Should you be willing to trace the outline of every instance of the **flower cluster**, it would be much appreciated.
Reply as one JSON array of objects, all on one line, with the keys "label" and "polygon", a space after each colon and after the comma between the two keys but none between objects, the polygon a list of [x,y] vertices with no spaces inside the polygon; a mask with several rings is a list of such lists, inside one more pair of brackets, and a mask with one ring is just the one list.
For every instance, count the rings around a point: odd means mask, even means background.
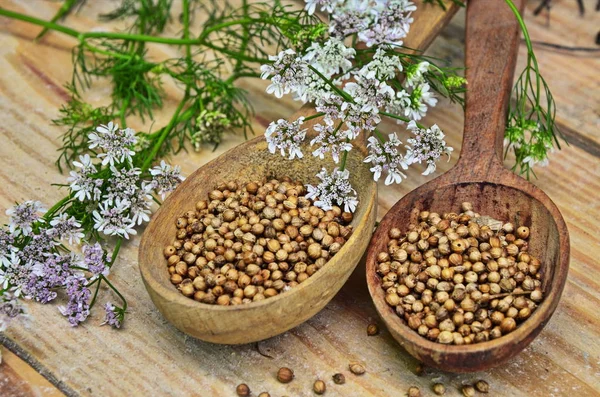
[{"label": "flower cluster", "polygon": [[132,157],[136,152],[132,149],[137,140],[132,130],[128,128],[122,129],[112,123],[98,127],[95,132],[89,135],[89,147],[101,149],[96,158],[102,161],[95,165],[89,155],[82,155],[79,161],[73,163],[78,170],[71,171],[68,181],[71,190],[77,200],[90,204],[93,210],[94,229],[108,236],[117,236],[127,238],[132,234],[136,234],[135,227],[149,221],[150,209],[152,202],[152,192],[156,192],[164,198],[165,194],[175,189],[182,179],[179,167],[172,167],[164,162],[150,170],[148,179],[143,178],[141,169],[133,166]]},{"label": "flower cluster", "polygon": [[410,122],[408,127],[415,136],[406,141],[411,145],[407,147],[406,161],[410,164],[426,162],[427,168],[422,175],[428,175],[435,171],[437,161],[445,154],[450,157],[453,148],[446,145],[444,138],[445,136],[438,126],[434,124],[431,128],[419,128],[414,122]]},{"label": "flower cluster", "polygon": [[[346,156],[353,147],[352,141],[363,134],[368,141],[369,154],[364,161],[370,163],[376,181],[386,172],[385,184],[400,183],[406,176],[403,172],[410,164],[425,162],[427,166],[426,175],[435,170],[435,163],[442,153],[450,153],[443,140],[443,135],[437,126],[409,128],[416,136],[408,141],[405,154],[400,152],[401,143],[396,134],[390,134],[387,143],[377,129],[383,116],[390,117],[401,123],[420,121],[437,102],[429,82],[432,65],[424,59],[395,51],[407,34],[412,20],[410,15],[416,8],[409,0],[306,0],[306,10],[310,15],[319,9],[328,13],[330,21],[329,37],[323,37],[302,49],[287,49],[269,58],[272,63],[261,66],[262,78],[272,81],[266,91],[278,97],[290,93],[303,102],[314,102],[317,114],[308,118],[300,118],[294,121],[279,120],[270,124],[264,133],[271,153],[279,152],[290,159],[303,157],[307,130],[300,127],[306,120],[321,117],[313,128],[317,135],[311,138],[312,155],[321,159],[328,155],[340,166],[329,175],[325,169],[319,174],[322,183],[310,191],[320,195],[316,205],[325,208],[335,203],[355,209],[355,196],[346,199],[352,188],[348,181],[348,172],[345,168]],[[369,49],[346,46],[350,35],[354,44],[364,42]],[[444,83],[454,77],[444,75]]]},{"label": "flower cluster", "polygon": [[357,38],[369,47],[382,44],[402,45],[404,39],[408,33],[410,25],[412,22],[411,13],[416,10],[416,6],[408,0],[328,0],[306,0],[306,9],[309,14],[313,14],[318,6],[329,14],[331,21],[329,30],[332,37],[343,38],[353,34],[357,34]]},{"label": "flower cluster", "polygon": [[[64,305],[59,306],[59,310],[74,327],[86,320],[94,303],[100,285],[104,282],[123,300],[124,307],[106,306],[107,316],[104,323],[119,328],[126,312],[127,304],[122,296],[107,279],[122,240],[136,233],[135,227],[149,221],[152,203],[157,195],[163,198],[183,180],[179,167],[173,167],[162,161],[160,165],[144,170],[134,166],[136,137],[132,129],[119,129],[118,125],[111,123],[99,127],[89,135],[89,147],[96,157],[96,161],[87,154],[80,156],[79,161],[73,161],[73,169],[68,178],[69,196],[47,211],[39,201],[26,201],[7,210],[9,224],[0,228],[0,328],[24,311],[16,299],[23,298],[44,304],[54,301],[61,289],[65,291],[69,301]],[[105,236],[115,236],[120,238],[110,260],[106,251],[99,242]],[[94,284],[97,290],[92,294],[91,288]],[[70,251],[81,244],[80,250]]]},{"label": "flower cluster", "polygon": [[316,176],[322,181],[316,186],[307,185],[307,198],[315,200],[315,205],[327,211],[332,209],[336,204],[344,207],[344,212],[354,212],[358,203],[357,193],[352,187],[349,181],[350,174],[348,170],[341,171],[337,167],[330,175],[324,167]]},{"label": "flower cluster", "polygon": [[[11,214],[10,223],[7,228],[0,228],[0,249],[5,254],[0,265],[0,295],[13,297],[10,299],[24,298],[46,304],[56,300],[58,289],[66,289],[70,299],[68,306],[58,308],[67,317],[72,325],[77,325],[85,320],[89,313],[89,291],[87,287],[89,281],[79,269],[88,269],[91,274],[108,274],[103,249],[98,245],[82,245],[83,256],[69,251],[64,244],[79,244],[85,236],[80,222],[63,212],[51,218],[41,218],[40,214],[46,212],[39,202],[27,201],[8,209],[6,214]],[[0,311],[0,323],[5,324],[9,318],[17,316],[15,311],[7,312]],[[26,214],[32,223],[21,224]],[[9,303],[3,302],[0,306],[5,307]],[[26,236],[22,228],[29,231]],[[37,212],[31,212],[34,207]]]},{"label": "flower cluster", "polygon": [[18,298],[12,294],[8,292],[4,292],[0,297],[0,332],[5,331],[8,326],[13,319],[17,317],[26,317],[27,313],[26,308]]}]

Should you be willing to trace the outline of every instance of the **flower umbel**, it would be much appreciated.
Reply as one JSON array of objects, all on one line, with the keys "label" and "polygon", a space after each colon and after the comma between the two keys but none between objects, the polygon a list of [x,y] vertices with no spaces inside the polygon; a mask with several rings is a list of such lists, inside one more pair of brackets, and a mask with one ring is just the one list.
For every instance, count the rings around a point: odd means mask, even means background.
[{"label": "flower umbel", "polygon": [[416,123],[412,122],[408,126],[414,135],[414,138],[410,138],[406,141],[410,144],[407,148],[406,160],[408,164],[420,163],[424,162],[427,164],[427,168],[422,175],[428,175],[435,171],[436,167],[436,163],[443,154],[447,154],[449,159],[453,148],[446,145],[443,133],[435,123],[431,128],[424,129],[417,127]]},{"label": "flower umbel", "polygon": [[106,303],[104,307],[105,311],[105,321],[100,325],[109,325],[114,328],[120,328],[123,320],[124,314],[124,310],[121,308],[116,306],[111,303]]},{"label": "flower umbel", "polygon": [[46,210],[41,203],[42,202],[29,200],[8,209],[6,213],[10,218],[8,227],[11,233],[17,236],[21,234],[28,236],[32,230],[32,224],[40,219],[40,214],[46,213]]},{"label": "flower umbel", "polygon": [[322,181],[316,186],[307,185],[307,193],[306,197],[310,199],[315,199],[315,205],[325,210],[331,210],[335,204],[343,208],[347,212],[354,212],[358,203],[357,193],[352,187],[349,181],[349,171],[345,170],[341,171],[336,167],[330,175],[324,167],[316,176]]},{"label": "flower umbel", "polygon": [[274,153],[279,150],[282,156],[294,159],[295,157],[302,158],[303,154],[300,148],[300,145],[304,139],[306,134],[306,129],[301,129],[301,126],[304,120],[303,116],[293,122],[289,122],[285,120],[281,119],[276,122],[272,122],[267,129],[265,133],[265,136],[268,143],[268,148],[271,153]]},{"label": "flower umbel", "polygon": [[[318,206],[326,210],[336,203],[354,212],[357,203],[356,194],[349,182],[349,172],[346,168],[346,160],[355,139],[362,135],[368,140],[369,154],[366,158],[376,181],[385,173],[385,184],[399,183],[407,176],[402,172],[415,162],[426,161],[428,165],[427,174],[435,170],[436,149],[448,154],[451,149],[443,147],[443,135],[437,126],[423,131],[435,131],[435,141],[420,142],[421,136],[414,137],[415,149],[404,154],[399,151],[401,143],[396,134],[390,135],[387,142],[374,137],[380,135],[377,129],[383,117],[390,117],[401,123],[421,120],[438,102],[431,87],[445,87],[445,95],[455,99],[464,80],[417,55],[398,51],[409,30],[415,5],[407,0],[391,0],[381,1],[307,0],[305,9],[310,15],[319,9],[328,13],[330,22],[329,36],[317,36],[311,43],[291,49],[286,49],[269,58],[271,63],[261,66],[262,78],[272,80],[266,91],[279,98],[286,94],[293,94],[294,98],[306,102],[314,102],[317,113],[307,119],[323,117],[313,128],[317,135],[311,139],[312,155],[323,160],[329,155],[339,167],[330,176],[324,169],[318,176],[322,181],[317,187],[307,186]],[[279,120],[270,124],[265,134],[270,152],[292,159],[304,157],[300,144],[308,133],[301,126],[305,120],[301,117],[294,121]],[[405,79],[398,78],[399,73],[404,73]],[[362,46],[356,46],[360,42],[367,44]]]}]

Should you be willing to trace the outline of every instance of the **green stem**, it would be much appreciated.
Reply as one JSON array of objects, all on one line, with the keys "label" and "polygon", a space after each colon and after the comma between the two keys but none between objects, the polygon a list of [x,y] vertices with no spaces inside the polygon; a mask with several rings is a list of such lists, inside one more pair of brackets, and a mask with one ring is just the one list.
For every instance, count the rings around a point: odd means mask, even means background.
[{"label": "green stem", "polygon": [[331,80],[326,77],[315,68],[311,65],[308,65],[309,70],[310,69],[316,74],[328,85],[339,95],[347,101],[350,102],[354,103],[353,98],[347,93],[342,90],[334,84]]},{"label": "green stem", "polygon": [[[92,309],[96,302],[98,294],[101,284],[101,278],[104,276],[101,276],[101,277],[95,280],[94,283],[98,280],[94,294],[89,307],[90,311]],[[88,287],[92,285],[91,283]]]},{"label": "green stem", "polygon": [[107,266],[112,267],[117,257],[120,250],[121,246],[123,242],[123,237],[121,236],[119,237],[118,238],[116,243],[111,257],[110,264]]},{"label": "green stem", "polygon": [[[187,40],[189,37],[189,0],[183,0],[183,22],[184,26],[183,31],[183,38]],[[188,69],[191,65],[192,58],[191,51],[191,47],[188,43],[186,46],[186,61],[188,65]]]},{"label": "green stem", "polygon": [[[66,0],[54,16],[50,21],[52,24],[68,14],[78,1],[79,0]],[[36,36],[35,40],[40,40],[47,32],[51,28],[46,27]]]},{"label": "green stem", "polygon": [[[537,60],[534,53],[532,44],[527,27],[518,9],[515,5],[511,0],[504,0],[509,7],[515,16],[519,24],[524,37],[525,42],[528,52],[528,65],[531,61],[533,63],[533,67],[536,73],[536,98],[539,99],[541,86],[539,69],[538,65]],[[526,87],[529,82],[529,73],[527,73],[526,80],[527,78]]]},{"label": "green stem", "polygon": [[348,151],[344,151],[341,162],[340,167],[340,171],[346,170],[345,169],[346,164],[347,160],[348,154],[349,153]]},{"label": "green stem", "polygon": [[[406,122],[408,122],[413,121],[407,117],[393,114],[386,112],[380,112],[378,113],[384,116],[399,120]],[[427,129],[427,127],[415,121],[416,125],[420,128],[423,129]]]},{"label": "green stem", "polygon": [[315,114],[314,114],[310,116],[304,118],[304,121],[307,121],[324,116],[326,114],[322,112],[320,112]]},{"label": "green stem", "polygon": [[189,91],[186,91],[184,97],[178,106],[175,112],[168,125],[164,127],[152,149],[151,153],[148,156],[142,165],[141,170],[144,171],[148,169],[151,165],[153,161],[172,129],[176,123],[178,119],[179,114],[187,101],[189,95]]},{"label": "green stem", "polygon": [[[115,32],[82,32],[51,22],[16,12],[0,9],[0,16],[5,16],[10,18],[27,22],[63,33],[75,38],[82,43],[88,38],[109,39],[144,42],[148,42],[172,45],[195,45],[204,46],[233,57],[250,62],[263,63],[270,63],[270,60],[262,58],[249,57],[237,52],[213,45],[211,42],[207,41],[207,36],[213,32],[226,27],[237,25],[246,25],[256,23],[267,22],[262,18],[254,19],[249,18],[231,21],[215,25],[204,30],[202,34],[196,39],[186,38],[181,39],[138,34]],[[95,51],[101,53],[100,50]]]},{"label": "green stem", "polygon": [[77,38],[80,36],[80,32],[70,28],[51,22],[40,19],[34,17],[0,8],[0,16],[3,16],[41,26],[45,28],[57,31],[71,36]]},{"label": "green stem", "polygon": [[72,193],[71,193],[67,196],[66,196],[56,203],[45,213],[43,218],[44,220],[49,221],[57,211],[69,202],[72,198]]},{"label": "green stem", "polygon": [[116,293],[123,303],[123,311],[126,311],[127,307],[128,307],[126,299],[123,296],[112,284],[105,276],[101,275],[102,280]]}]

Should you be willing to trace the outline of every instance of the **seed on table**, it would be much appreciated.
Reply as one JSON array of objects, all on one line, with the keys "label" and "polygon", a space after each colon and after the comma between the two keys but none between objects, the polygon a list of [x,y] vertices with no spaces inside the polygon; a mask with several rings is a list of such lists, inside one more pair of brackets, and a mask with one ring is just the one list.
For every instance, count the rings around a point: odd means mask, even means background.
[{"label": "seed on table", "polygon": [[369,324],[367,328],[367,335],[370,336],[374,336],[378,334],[379,333],[379,329],[377,325],[375,324]]},{"label": "seed on table", "polygon": [[434,393],[437,395],[444,395],[446,391],[446,390],[445,386],[441,383],[435,383],[432,388]]},{"label": "seed on table", "polygon": [[350,363],[349,365],[349,369],[353,374],[360,375],[364,374],[366,370],[365,369],[361,364],[357,363]]},{"label": "seed on table", "polygon": [[463,396],[468,397],[474,397],[475,395],[475,389],[473,386],[469,385],[463,385],[461,389]]},{"label": "seed on table", "polygon": [[313,390],[316,394],[321,395],[325,393],[326,389],[326,384],[322,380],[319,380],[315,381],[313,386]]},{"label": "seed on table", "polygon": [[260,397],[271,397],[271,395],[267,392],[262,392],[257,396]]},{"label": "seed on table", "polygon": [[423,363],[418,363],[416,367],[415,368],[415,373],[417,376],[421,376],[423,375],[425,371],[425,367]]},{"label": "seed on table", "polygon": [[242,397],[246,397],[250,396],[250,390],[248,386],[248,385],[241,383],[243,384],[239,384],[236,388],[236,392],[238,396]]},{"label": "seed on table", "polygon": [[345,383],[345,376],[341,373],[337,373],[332,376],[332,378],[334,383],[339,385]]},{"label": "seed on table", "polygon": [[278,370],[277,377],[278,381],[282,383],[289,383],[293,380],[294,376],[294,372],[290,369],[286,367],[283,367]]},{"label": "seed on table", "polygon": [[482,380],[478,380],[474,385],[476,390],[482,393],[488,393],[489,391],[489,385],[486,381]]},{"label": "seed on table", "polygon": [[414,386],[413,386],[409,388],[407,394],[408,397],[421,397],[421,393],[419,388]]}]

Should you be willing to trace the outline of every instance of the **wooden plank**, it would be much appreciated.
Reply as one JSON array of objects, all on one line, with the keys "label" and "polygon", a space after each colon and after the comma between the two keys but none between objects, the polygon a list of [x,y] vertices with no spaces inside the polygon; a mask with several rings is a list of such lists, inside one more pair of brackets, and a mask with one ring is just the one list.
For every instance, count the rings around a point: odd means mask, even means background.
[{"label": "wooden plank", "polygon": [[[433,371],[420,378],[412,372],[417,362],[400,348],[384,329],[379,336],[366,337],[366,325],[378,320],[365,286],[364,270],[360,265],[340,294],[317,316],[287,333],[255,345],[219,346],[190,339],[167,324],[151,303],[137,272],[137,237],[126,246],[110,278],[125,293],[131,305],[130,317],[122,331],[98,326],[103,316],[98,310],[83,327],[72,329],[59,315],[55,305],[28,305],[32,317],[28,326],[16,322],[5,334],[7,343],[17,345],[61,381],[64,392],[88,395],[156,394],[173,395],[233,395],[236,384],[246,381],[255,394],[267,389],[272,395],[312,395],[311,385],[318,376],[328,382],[327,395],[359,396],[400,394],[413,384],[426,391],[436,379],[446,383],[449,395],[457,395],[460,383],[482,378],[490,382],[492,394],[538,396],[577,394],[584,396],[600,394],[600,319],[596,312],[600,301],[600,283],[595,275],[600,269],[597,237],[600,208],[595,198],[600,188],[598,154],[588,146],[598,143],[598,118],[597,59],[537,49],[539,62],[557,101],[559,122],[582,142],[553,155],[550,166],[538,171],[539,179],[533,182],[555,201],[568,223],[572,247],[571,269],[561,304],[552,320],[533,344],[505,367],[472,375],[454,375]],[[70,39],[51,33],[38,45],[30,40],[40,31],[27,25],[2,19],[0,55],[0,109],[5,116],[0,128],[3,139],[0,149],[0,211],[18,200],[39,199],[50,205],[64,194],[48,185],[65,181],[54,166],[61,130],[48,124],[65,98],[61,85],[70,78]],[[531,3],[526,14],[533,39],[583,45],[582,37],[597,29],[591,9],[583,19],[579,18],[574,1],[555,1],[550,27],[545,27],[545,18],[530,16],[537,1]],[[278,101],[264,92],[265,83],[249,80],[242,82],[249,91],[257,111],[256,130],[259,134],[267,121],[292,114],[300,105],[288,98]],[[464,15],[460,13],[431,48],[430,53],[462,66]],[[442,101],[430,114],[428,122],[437,123],[447,132],[449,143],[459,150],[463,117],[459,107]],[[428,180],[414,170],[401,186],[379,188],[379,218],[403,195]],[[218,151],[184,154],[171,159],[188,173],[241,141],[241,136],[231,135]],[[51,1],[24,2],[1,0],[0,6],[50,19],[58,4]],[[67,20],[67,25],[87,30],[101,25],[94,19],[104,2],[88,2],[88,7]],[[273,376],[281,365],[295,369],[296,379],[289,385],[279,384]],[[348,373],[347,364],[354,359],[364,363],[368,372],[359,378]],[[342,386],[333,385],[329,377],[336,372],[344,372],[348,382]],[[157,125],[164,122],[173,108],[172,101],[158,116]],[[456,156],[448,163],[440,164],[441,172],[455,164]],[[100,302],[115,298],[103,290]],[[517,69],[523,65],[523,45]],[[9,364],[19,374],[27,370]],[[102,89],[94,95],[107,95]],[[389,122],[388,129],[397,128]]]},{"label": "wooden plank", "polygon": [[45,378],[32,368],[29,364],[13,353],[5,348],[0,348],[1,365],[0,366],[0,394],[5,397],[35,397],[39,396],[54,397],[64,396],[64,394]]}]

